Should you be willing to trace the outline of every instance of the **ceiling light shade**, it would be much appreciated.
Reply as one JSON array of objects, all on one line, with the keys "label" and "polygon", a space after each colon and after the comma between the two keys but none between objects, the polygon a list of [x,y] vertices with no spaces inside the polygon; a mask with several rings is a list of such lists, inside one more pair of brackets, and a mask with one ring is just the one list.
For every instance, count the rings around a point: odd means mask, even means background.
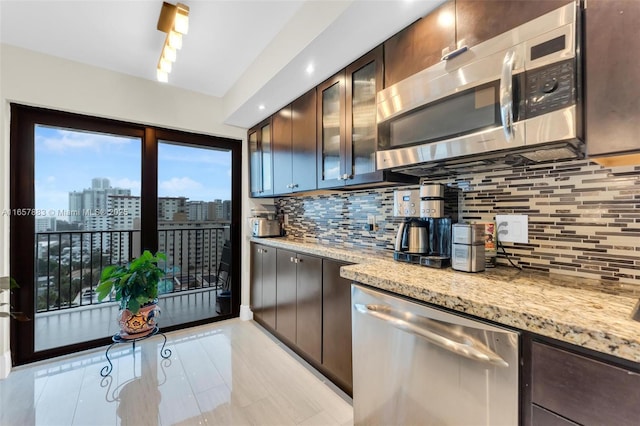
[{"label": "ceiling light shade", "polygon": [[168,81],[168,73],[165,72],[159,68],[157,70],[157,80],[160,82],[167,83]]},{"label": "ceiling light shade", "polygon": [[157,26],[157,29],[166,33],[172,30],[176,31],[182,34],[187,34],[189,26],[189,8],[186,4],[178,3],[175,5],[165,2],[163,2]]},{"label": "ceiling light shade", "polygon": [[176,11],[173,28],[177,32],[183,34],[187,34],[189,27],[189,7],[181,3],[177,3],[176,7]]},{"label": "ceiling light shade", "polygon": [[172,68],[172,63],[163,58],[161,58],[158,65],[158,69],[160,69],[166,73],[170,73]]},{"label": "ceiling light shade", "polygon": [[168,39],[167,44],[173,48],[177,50],[181,49],[182,47],[182,34],[176,32],[172,30],[168,33]]},{"label": "ceiling light shade", "polygon": [[177,54],[176,49],[172,48],[169,44],[165,44],[162,54],[162,58],[170,62],[175,62],[176,60]]},{"label": "ceiling light shade", "polygon": [[181,3],[175,5],[165,2],[163,2],[157,25],[157,29],[167,34],[157,67],[157,80],[163,82],[168,82],[168,75],[172,69],[172,63],[176,61],[177,54],[177,50],[182,47],[182,35],[187,33],[189,28],[189,7]]}]

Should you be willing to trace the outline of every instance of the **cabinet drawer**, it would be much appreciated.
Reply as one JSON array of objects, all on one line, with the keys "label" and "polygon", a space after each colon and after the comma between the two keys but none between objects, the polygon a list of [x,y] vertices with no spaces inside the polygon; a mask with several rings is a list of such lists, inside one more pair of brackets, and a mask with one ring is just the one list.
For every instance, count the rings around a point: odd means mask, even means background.
[{"label": "cabinet drawer", "polygon": [[634,372],[543,344],[534,342],[532,346],[532,402],[538,405],[583,425],[636,425],[640,416],[640,375]]}]

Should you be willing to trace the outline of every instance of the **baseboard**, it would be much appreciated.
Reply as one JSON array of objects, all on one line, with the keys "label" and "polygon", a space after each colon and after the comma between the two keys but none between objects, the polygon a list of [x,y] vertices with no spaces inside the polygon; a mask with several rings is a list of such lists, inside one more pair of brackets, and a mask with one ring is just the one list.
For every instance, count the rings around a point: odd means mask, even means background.
[{"label": "baseboard", "polygon": [[240,305],[240,314],[239,316],[241,320],[245,321],[252,320],[253,318],[253,313],[250,309],[250,305]]},{"label": "baseboard", "polygon": [[2,354],[0,356],[0,380],[6,378],[9,374],[10,373],[12,364],[11,359],[11,353],[9,349]]}]

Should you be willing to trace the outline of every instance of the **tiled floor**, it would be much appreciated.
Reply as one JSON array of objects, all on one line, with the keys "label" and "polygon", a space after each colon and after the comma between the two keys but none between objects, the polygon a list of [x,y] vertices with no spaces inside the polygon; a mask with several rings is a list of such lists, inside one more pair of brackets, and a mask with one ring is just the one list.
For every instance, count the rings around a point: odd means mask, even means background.
[{"label": "tiled floor", "polygon": [[[111,336],[120,330],[116,320],[118,315],[119,305],[114,302],[36,314],[35,321],[35,349],[38,351]],[[219,314],[220,307],[217,303],[216,290],[210,289],[200,289],[160,296],[158,304],[161,311],[159,326],[164,327],[215,317]]]},{"label": "tiled floor", "polygon": [[99,371],[105,365],[104,348],[76,355],[16,368],[6,380],[0,380],[0,425],[292,425],[352,425],[353,412],[349,399],[304,364],[253,322],[235,319],[167,334],[167,348],[173,352],[167,361],[158,355],[163,340],[159,335],[137,343],[135,355],[131,353],[131,345],[117,345],[110,352],[115,366],[110,376],[102,378]]}]

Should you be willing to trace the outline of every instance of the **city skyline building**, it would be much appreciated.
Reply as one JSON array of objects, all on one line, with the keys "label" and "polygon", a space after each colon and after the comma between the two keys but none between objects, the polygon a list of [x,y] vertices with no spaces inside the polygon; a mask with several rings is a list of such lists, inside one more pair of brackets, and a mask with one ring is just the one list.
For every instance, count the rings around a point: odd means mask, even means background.
[{"label": "city skyline building", "polygon": [[73,191],[69,192],[69,211],[68,222],[72,224],[77,224],[82,225],[85,230],[108,230],[110,224],[106,215],[94,214],[86,214],[90,212],[100,212],[108,210],[108,196],[131,196],[131,189],[125,188],[111,187],[109,178],[96,177],[92,179],[90,188],[86,188],[81,191]]}]

